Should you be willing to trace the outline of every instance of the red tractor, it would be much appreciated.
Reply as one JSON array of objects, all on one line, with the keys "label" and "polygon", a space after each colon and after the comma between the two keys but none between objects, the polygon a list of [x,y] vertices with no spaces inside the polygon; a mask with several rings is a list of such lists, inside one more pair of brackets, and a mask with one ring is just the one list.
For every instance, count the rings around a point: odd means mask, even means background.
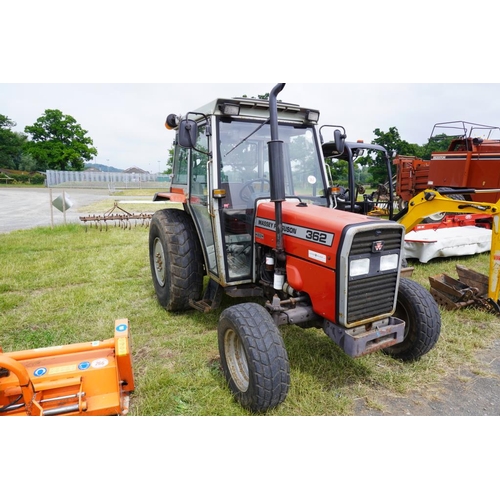
[{"label": "red tractor", "polygon": [[[271,91],[269,101],[243,98],[217,99],[205,106],[184,116],[168,115],[166,127],[176,130],[175,154],[170,192],[156,194],[155,199],[182,203],[183,209],[169,208],[155,212],[150,225],[149,250],[152,277],[158,300],[167,311],[199,310],[210,311],[220,307],[223,294],[245,300],[222,311],[218,326],[218,340],[222,367],[232,393],[242,406],[253,412],[264,412],[285,401],[290,385],[289,363],[284,340],[278,328],[282,325],[320,328],[350,356],[357,357],[380,350],[403,360],[416,360],[433,348],[440,335],[441,319],[437,304],[426,289],[410,279],[400,276],[405,227],[397,222],[334,209],[335,197],[329,185],[318,129],[319,111],[277,100],[285,84],[278,84]],[[343,152],[346,137],[334,126],[333,143],[336,151]]]}]

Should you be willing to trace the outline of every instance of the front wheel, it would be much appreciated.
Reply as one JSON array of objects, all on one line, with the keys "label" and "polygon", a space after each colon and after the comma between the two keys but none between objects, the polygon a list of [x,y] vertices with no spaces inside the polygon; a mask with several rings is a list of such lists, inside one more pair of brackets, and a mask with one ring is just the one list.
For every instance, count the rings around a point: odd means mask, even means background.
[{"label": "front wheel", "polygon": [[385,349],[384,352],[395,358],[405,361],[411,361],[416,360],[431,350],[439,339],[441,327],[441,318],[438,306],[429,291],[419,284],[409,278],[401,278],[396,310],[394,316],[406,322],[403,342]]},{"label": "front wheel", "polygon": [[287,353],[280,333],[266,309],[256,303],[245,303],[236,305],[224,310],[220,318],[218,328],[218,341],[222,367],[230,389],[237,401],[245,408],[255,413],[264,412],[275,407],[284,401],[287,395],[290,383],[289,364]]}]

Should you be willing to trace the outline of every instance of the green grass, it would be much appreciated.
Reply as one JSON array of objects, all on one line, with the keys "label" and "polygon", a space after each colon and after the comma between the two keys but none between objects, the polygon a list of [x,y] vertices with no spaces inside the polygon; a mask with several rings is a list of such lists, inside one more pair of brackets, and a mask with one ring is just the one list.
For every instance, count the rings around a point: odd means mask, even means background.
[{"label": "green grass", "polygon": [[[216,330],[220,310],[205,314],[194,311],[180,314],[168,313],[158,305],[151,280],[148,253],[148,228],[139,226],[129,231],[111,226],[106,232],[74,224],[53,228],[41,228],[0,235],[0,257],[2,264],[0,279],[0,345],[5,352],[112,338],[115,318],[128,318],[130,323],[136,388],[131,401],[131,415],[248,415],[246,411],[233,401],[220,369]],[[356,402],[361,399],[376,408],[382,395],[403,395],[429,386],[459,367],[474,367],[476,350],[485,347],[498,335],[500,320],[489,313],[471,309],[456,312],[442,311],[442,335],[436,347],[418,362],[405,364],[379,353],[356,359],[346,356],[322,331],[288,326],[282,328],[291,368],[291,387],[286,402],[269,413],[273,415],[355,415]],[[483,273],[488,273],[488,253],[457,259],[440,259],[425,265],[413,262],[415,279],[428,287],[428,277],[444,272],[454,276],[457,262]],[[234,303],[234,299],[224,298],[221,308]]]}]

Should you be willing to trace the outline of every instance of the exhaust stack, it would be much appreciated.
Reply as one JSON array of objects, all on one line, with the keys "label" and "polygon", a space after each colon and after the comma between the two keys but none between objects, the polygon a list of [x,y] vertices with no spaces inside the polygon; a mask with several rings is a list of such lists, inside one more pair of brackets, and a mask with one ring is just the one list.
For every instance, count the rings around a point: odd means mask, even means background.
[{"label": "exhaust stack", "polygon": [[282,203],[285,199],[284,165],[283,146],[283,141],[279,141],[277,110],[277,95],[285,88],[285,83],[279,83],[272,90],[269,97],[271,141],[268,142],[268,147],[270,167],[271,201],[275,203],[276,233],[276,272],[277,276],[284,275],[284,271],[280,269],[285,260],[283,240],[282,215]]}]

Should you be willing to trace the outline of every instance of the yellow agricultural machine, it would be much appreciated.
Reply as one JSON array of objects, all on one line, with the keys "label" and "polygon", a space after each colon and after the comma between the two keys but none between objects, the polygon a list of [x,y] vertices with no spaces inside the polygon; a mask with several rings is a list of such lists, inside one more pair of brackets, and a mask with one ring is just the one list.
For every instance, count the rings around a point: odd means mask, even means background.
[{"label": "yellow agricultural machine", "polygon": [[19,416],[92,415],[96,416],[115,415],[124,415],[128,413],[130,393],[134,390],[134,378],[132,364],[129,324],[127,319],[115,320],[114,338],[106,340],[6,353],[0,349],[0,416]]},{"label": "yellow agricultural machine", "polygon": [[[396,214],[394,210],[396,200],[393,190],[393,185],[389,182],[387,198],[382,207],[378,206],[373,195],[363,195],[363,201],[358,201],[358,197],[361,193],[354,180],[355,174],[353,159],[364,150],[381,153],[387,165],[387,179],[392,177],[391,163],[388,153],[382,146],[360,142],[356,143],[346,142],[342,156],[338,152],[334,142],[323,143],[322,147],[325,158],[337,158],[344,159],[349,163],[347,189],[334,188],[336,209],[374,216],[383,215],[405,227],[406,234],[423,224],[432,229],[449,227],[453,218],[469,215],[477,226],[492,227],[489,272],[487,276],[457,264],[456,269],[459,279],[442,274],[429,278],[431,295],[439,305],[449,310],[473,306],[500,315],[500,189],[498,179],[498,167],[495,175],[494,151],[500,151],[500,140],[495,141],[469,140],[456,140],[452,149],[461,150],[465,148],[465,141],[474,150],[459,155],[460,163],[454,153],[450,153],[454,166],[469,173],[469,184],[483,186],[488,186],[482,189],[467,187],[458,184],[452,189],[444,186],[436,187],[435,181],[428,184],[420,181],[420,175],[429,171],[422,168],[419,175],[415,173],[420,164],[414,157],[412,166],[419,189],[406,189],[403,197],[401,187],[398,194],[405,203],[405,207]],[[398,184],[406,186],[403,181],[411,177],[405,169],[404,176],[400,170],[409,168],[407,164],[408,156],[398,160]],[[437,153],[431,163],[434,167],[431,172],[452,172],[444,168],[450,165],[442,162],[443,156]],[[457,226],[461,226],[464,220],[457,219]],[[478,179],[482,174],[484,181]],[[487,163],[491,171],[486,168]]]},{"label": "yellow agricultural machine", "polygon": [[[402,211],[398,221],[406,227],[409,233],[417,224],[430,214],[435,213],[478,214],[486,219],[491,219],[491,241],[489,271],[487,276],[460,265],[455,266],[460,279],[456,280],[445,274],[429,277],[430,291],[437,303],[449,310],[472,306],[484,309],[500,316],[500,200],[495,203],[460,200],[453,199],[443,195],[436,190],[427,189],[410,200],[407,209]],[[499,194],[499,189],[483,190],[468,189],[472,194]]]}]

